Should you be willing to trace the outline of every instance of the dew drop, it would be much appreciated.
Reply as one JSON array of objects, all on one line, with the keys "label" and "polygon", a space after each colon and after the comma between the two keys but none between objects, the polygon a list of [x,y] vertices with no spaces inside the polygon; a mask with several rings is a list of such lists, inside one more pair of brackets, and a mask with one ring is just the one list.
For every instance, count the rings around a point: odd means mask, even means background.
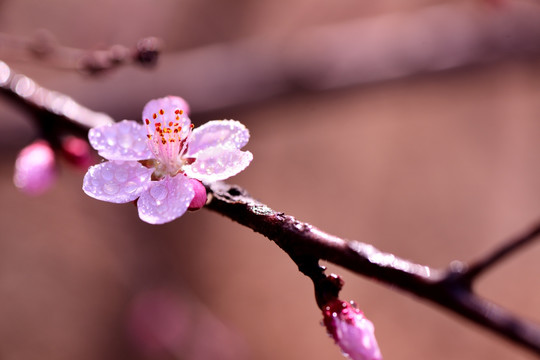
[{"label": "dew drop", "polygon": [[156,211],[160,214],[164,214],[168,209],[167,205],[164,203],[158,202],[158,208],[157,206]]},{"label": "dew drop", "polygon": [[107,133],[104,134],[106,138],[107,143],[109,146],[113,146],[116,145],[117,140],[116,137],[116,131],[113,130],[113,128],[109,128]]},{"label": "dew drop", "polygon": [[111,181],[112,180],[114,175],[113,171],[110,167],[106,167],[101,171],[101,175],[103,179],[107,181]]},{"label": "dew drop", "polygon": [[145,141],[141,140],[137,141],[135,141],[132,146],[133,150],[134,150],[137,152],[141,152],[147,147],[147,143]]},{"label": "dew drop", "polygon": [[133,193],[134,192],[138,189],[138,185],[137,183],[133,181],[128,181],[124,186],[124,191],[129,194]]},{"label": "dew drop", "polygon": [[126,181],[128,178],[128,171],[123,168],[117,168],[115,172],[115,179],[122,183]]},{"label": "dew drop", "polygon": [[154,199],[158,201],[158,205],[159,205],[161,200],[165,199],[168,193],[167,187],[161,184],[157,184],[150,189],[150,194]]},{"label": "dew drop", "polygon": [[118,143],[121,147],[126,149],[131,147],[133,143],[132,137],[128,134],[123,133],[118,136]]},{"label": "dew drop", "polygon": [[125,134],[130,132],[131,130],[131,128],[130,123],[126,121],[121,121],[123,122],[120,122],[118,127],[117,128],[119,133]]},{"label": "dew drop", "polygon": [[116,194],[118,192],[119,188],[119,187],[117,184],[113,183],[105,183],[103,187],[104,192],[110,195]]}]

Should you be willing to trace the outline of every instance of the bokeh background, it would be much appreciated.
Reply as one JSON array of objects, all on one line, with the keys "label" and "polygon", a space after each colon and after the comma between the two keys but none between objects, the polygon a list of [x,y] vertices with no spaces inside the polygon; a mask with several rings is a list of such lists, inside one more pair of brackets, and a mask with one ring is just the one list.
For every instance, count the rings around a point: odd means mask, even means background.
[{"label": "bokeh background", "polygon": [[[540,2],[533,0],[377,0],[212,1],[134,0],[127,1],[1,0],[0,11],[0,58],[46,87],[68,94],[87,107],[108,113],[116,119],[138,119],[146,100],[170,94],[183,96],[192,106],[192,120],[196,125],[218,117],[240,119],[252,131],[248,149],[255,154],[251,167],[230,181],[242,185],[264,203],[339,236],[363,241],[413,261],[444,269],[453,260],[471,261],[540,220]],[[160,227],[141,223],[133,206],[104,203],[85,196],[81,190],[83,172],[59,160],[59,179],[50,192],[35,198],[19,193],[11,181],[17,152],[37,137],[31,119],[0,97],[0,359],[16,359],[339,359],[343,358],[322,327],[311,284],[280,249],[265,238],[210,211],[202,210]],[[342,298],[355,300],[372,321],[385,359],[533,359],[533,355],[435,307],[385,286],[330,265],[329,269],[342,275],[346,283]],[[133,45],[144,36],[162,38],[165,49],[155,69],[126,66],[98,76],[83,75],[58,63],[33,58],[6,35],[32,39],[44,28],[62,45],[86,49],[103,49],[115,44]],[[540,321],[539,246],[534,244],[483,277],[476,288],[482,295],[532,320]]]}]

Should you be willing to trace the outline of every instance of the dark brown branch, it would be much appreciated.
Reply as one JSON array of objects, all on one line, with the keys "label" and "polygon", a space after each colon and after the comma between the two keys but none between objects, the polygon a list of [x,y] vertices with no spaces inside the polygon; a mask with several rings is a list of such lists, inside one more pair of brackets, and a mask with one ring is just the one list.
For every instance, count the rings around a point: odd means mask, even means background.
[{"label": "dark brown branch", "polygon": [[328,261],[357,273],[399,288],[420,298],[428,300],[497,334],[540,354],[540,326],[518,317],[473,293],[464,274],[450,270],[441,271],[401,259],[391,254],[382,252],[371,245],[356,241],[348,241],[326,233],[309,224],[301,222],[292,217],[276,211],[250,197],[242,188],[221,183],[215,183],[208,186],[211,199],[207,207],[266,236],[280,247],[298,264],[301,271],[312,278],[316,285],[322,281],[321,271],[317,264],[319,259]]},{"label": "dark brown branch", "polygon": [[537,239],[540,234],[540,224],[535,224],[529,231],[513,240],[503,244],[492,252],[471,265],[468,268],[463,275],[463,279],[471,283],[483,273],[488,270],[502,260],[527,245],[532,243],[533,240]]},{"label": "dark brown branch", "polygon": [[37,126],[46,134],[52,134],[67,131],[80,135],[85,136],[88,130],[93,127],[101,124],[113,122],[113,119],[106,114],[93,111],[79,104],[71,98],[65,95],[42,87],[36,83],[30,78],[14,71],[5,63],[0,60],[0,94],[11,101],[17,106],[31,115],[36,121]]},{"label": "dark brown branch", "polygon": [[[438,305],[534,352],[540,355],[540,327],[507,311],[473,293],[470,284],[478,274],[527,243],[540,232],[537,226],[523,237],[505,246],[464,272],[452,270],[443,271],[410,262],[379,250],[370,245],[356,241],[348,241],[326,233],[309,224],[297,220],[293,217],[273,210],[252,198],[241,188],[221,183],[208,185],[210,199],[207,207],[268,237],[284,250],[298,266],[300,271],[310,277],[315,285],[317,302],[320,307],[327,301],[326,297],[336,296],[343,284],[338,276],[326,276],[322,267],[318,265],[319,260],[325,260],[392,286]],[[70,131],[84,133],[91,127],[113,121],[109,116],[88,110],[65,95],[42,88],[27,77],[15,73],[4,63],[0,61],[0,93],[34,116],[40,127],[52,127],[52,131]]]}]

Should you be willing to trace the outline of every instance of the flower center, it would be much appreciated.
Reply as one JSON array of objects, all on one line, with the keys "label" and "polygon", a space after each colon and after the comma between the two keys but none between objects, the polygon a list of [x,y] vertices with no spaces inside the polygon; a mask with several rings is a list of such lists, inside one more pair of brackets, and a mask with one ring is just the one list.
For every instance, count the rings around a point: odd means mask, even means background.
[{"label": "flower center", "polygon": [[156,159],[154,176],[159,179],[167,175],[174,176],[180,172],[182,167],[186,161],[182,157],[187,151],[189,140],[193,127],[186,116],[181,116],[185,113],[180,109],[174,109],[168,113],[161,108],[157,113],[152,113],[152,119],[145,119],[145,124],[147,129],[148,145]]}]

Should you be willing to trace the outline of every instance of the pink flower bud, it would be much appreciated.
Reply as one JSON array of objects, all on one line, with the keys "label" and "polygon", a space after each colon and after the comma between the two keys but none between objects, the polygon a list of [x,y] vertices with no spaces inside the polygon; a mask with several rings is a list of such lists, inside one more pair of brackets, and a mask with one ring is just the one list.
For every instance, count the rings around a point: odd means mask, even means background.
[{"label": "pink flower bud", "polygon": [[197,210],[203,207],[206,203],[207,197],[206,190],[203,184],[199,181],[195,179],[189,179],[190,182],[194,191],[195,195],[191,201],[190,206],[189,204],[188,210]]},{"label": "pink flower bud", "polygon": [[88,142],[80,138],[73,136],[67,136],[62,142],[62,152],[66,160],[73,165],[77,167],[85,170],[95,162],[92,156]]},{"label": "pink flower bud", "polygon": [[20,190],[29,195],[38,195],[43,193],[51,187],[56,178],[55,155],[49,144],[45,141],[39,140],[27,146],[18,154],[15,165],[14,183]]},{"label": "pink flower bud", "polygon": [[323,322],[329,334],[340,348],[342,352],[354,360],[382,360],[382,356],[375,338],[374,329],[372,322],[368,320],[360,310],[354,307],[350,303],[335,299],[328,302],[323,309]]}]

